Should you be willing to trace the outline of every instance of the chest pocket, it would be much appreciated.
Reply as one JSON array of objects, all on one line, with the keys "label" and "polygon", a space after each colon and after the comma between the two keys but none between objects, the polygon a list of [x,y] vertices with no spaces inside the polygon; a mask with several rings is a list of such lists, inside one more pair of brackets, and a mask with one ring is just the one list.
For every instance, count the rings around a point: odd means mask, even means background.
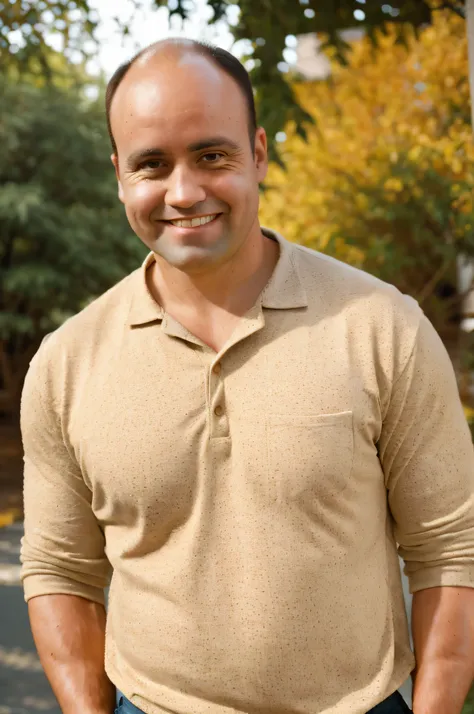
[{"label": "chest pocket", "polygon": [[289,416],[267,415],[268,478],[273,497],[282,502],[297,501],[302,499],[306,502],[313,501],[328,505],[338,499],[350,483],[353,459],[353,412],[348,411],[340,413],[308,416]]}]

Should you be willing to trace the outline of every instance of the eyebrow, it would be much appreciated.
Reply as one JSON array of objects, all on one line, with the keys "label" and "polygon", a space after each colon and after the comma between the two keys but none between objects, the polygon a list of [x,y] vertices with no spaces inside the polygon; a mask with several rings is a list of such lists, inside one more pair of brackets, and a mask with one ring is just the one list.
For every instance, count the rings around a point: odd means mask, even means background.
[{"label": "eyebrow", "polygon": [[[235,141],[223,136],[216,136],[214,137],[206,138],[192,143],[187,146],[187,151],[192,153],[221,146],[225,146],[233,150],[239,150],[240,146]],[[161,157],[166,155],[166,150],[156,147],[135,151],[127,158],[126,165],[128,169],[132,168],[139,162],[151,157]]]},{"label": "eyebrow", "polygon": [[213,148],[220,146],[227,146],[232,149],[236,150],[240,149],[240,145],[228,138],[224,136],[216,136],[214,137],[210,137],[188,145],[187,150],[190,152],[196,152],[204,149]]}]

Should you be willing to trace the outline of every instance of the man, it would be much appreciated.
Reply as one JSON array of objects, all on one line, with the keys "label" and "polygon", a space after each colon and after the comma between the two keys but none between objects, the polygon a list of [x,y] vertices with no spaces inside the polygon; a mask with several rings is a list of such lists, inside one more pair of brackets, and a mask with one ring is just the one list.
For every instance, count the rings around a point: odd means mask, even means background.
[{"label": "man", "polygon": [[[111,714],[119,690],[119,712],[194,714],[358,714],[408,711],[397,690],[413,669],[398,563],[397,543],[414,593],[413,631],[416,654],[414,714],[458,714],[474,674],[474,455],[449,360],[436,334],[414,301],[374,278],[259,228],[258,187],[268,169],[265,130],[257,128],[251,87],[243,66],[225,52],[190,42],[170,41],[152,46],[116,73],[108,88],[107,106],[119,195],[133,229],[151,252],[143,266],[45,339],[30,368],[23,393],[22,424],[25,452],[25,536],[22,548],[23,578],[33,631],[42,663],[65,714]],[[107,620],[103,601],[111,570],[112,576]]]}]

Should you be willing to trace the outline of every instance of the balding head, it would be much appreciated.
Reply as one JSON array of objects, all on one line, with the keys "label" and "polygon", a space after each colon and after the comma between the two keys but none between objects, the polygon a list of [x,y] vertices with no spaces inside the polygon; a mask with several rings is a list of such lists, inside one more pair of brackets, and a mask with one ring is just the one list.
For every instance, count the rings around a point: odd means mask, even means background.
[{"label": "balding head", "polygon": [[223,51],[211,49],[194,42],[170,40],[150,46],[116,74],[108,88],[109,125],[114,148],[112,159],[118,180],[119,196],[124,204],[131,227],[148,247],[169,265],[190,272],[206,272],[227,261],[250,240],[261,240],[258,218],[259,186],[267,171],[266,135],[263,129],[255,127],[252,90],[246,71],[236,59]]},{"label": "balding head", "polygon": [[255,105],[252,87],[248,73],[240,61],[227,51],[217,47],[193,40],[182,38],[171,38],[154,43],[142,50],[130,61],[120,66],[109,81],[106,94],[106,115],[109,134],[114,154],[117,154],[117,147],[112,128],[111,114],[115,96],[122,84],[133,68],[143,71],[149,70],[153,71],[158,69],[160,65],[168,65],[173,62],[178,67],[194,56],[210,63],[216,68],[225,73],[237,84],[247,105],[248,124],[250,141],[253,151],[257,124]]},{"label": "balding head", "polygon": [[135,59],[130,64],[145,65],[150,61],[158,57],[165,59],[175,60],[189,53],[202,54],[200,43],[191,39],[183,38],[170,38],[157,41],[138,53]]}]

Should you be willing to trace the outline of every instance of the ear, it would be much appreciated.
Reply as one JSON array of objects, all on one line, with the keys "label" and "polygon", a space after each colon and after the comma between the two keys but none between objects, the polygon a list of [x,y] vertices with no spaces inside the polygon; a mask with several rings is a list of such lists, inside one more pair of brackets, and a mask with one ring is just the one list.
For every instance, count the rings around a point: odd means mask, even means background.
[{"label": "ear", "polygon": [[256,132],[255,139],[255,148],[254,157],[256,170],[259,183],[265,179],[268,169],[268,158],[267,139],[265,131],[262,127],[259,127]]},{"label": "ear", "polygon": [[117,180],[118,184],[118,195],[119,199],[123,204],[125,201],[123,188],[122,183],[120,178],[119,165],[118,158],[116,154],[111,154],[111,160],[114,166]]}]

